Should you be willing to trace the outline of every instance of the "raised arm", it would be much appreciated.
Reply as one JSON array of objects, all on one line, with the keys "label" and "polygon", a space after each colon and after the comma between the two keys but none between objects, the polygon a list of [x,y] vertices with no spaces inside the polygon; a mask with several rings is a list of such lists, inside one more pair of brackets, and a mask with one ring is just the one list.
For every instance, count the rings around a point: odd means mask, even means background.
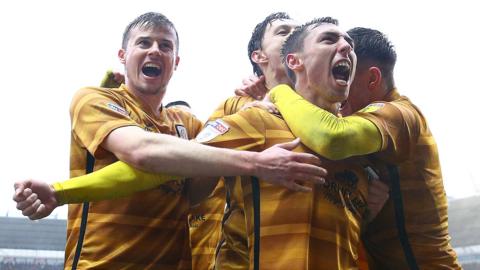
[{"label": "raised arm", "polygon": [[382,140],[381,133],[372,122],[364,118],[357,116],[351,116],[343,118],[339,118],[335,115],[314,105],[303,98],[286,85],[281,85],[274,88],[270,93],[270,100],[276,105],[292,131],[295,135],[301,138],[303,143],[317,153],[327,158],[335,160],[342,159],[352,156],[368,154],[379,151],[382,145]]}]

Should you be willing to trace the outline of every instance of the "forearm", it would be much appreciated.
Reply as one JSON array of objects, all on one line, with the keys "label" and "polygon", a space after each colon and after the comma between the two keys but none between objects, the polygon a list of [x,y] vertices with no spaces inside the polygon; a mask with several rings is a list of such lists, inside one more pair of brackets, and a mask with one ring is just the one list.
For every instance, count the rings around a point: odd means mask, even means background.
[{"label": "forearm", "polygon": [[[133,165],[143,170],[153,172],[159,172],[189,177],[198,176],[224,176],[247,175],[256,175],[256,162],[258,153],[219,148],[212,147],[166,135],[152,133],[147,135],[139,147],[135,148],[134,153],[130,156],[135,156]],[[127,159],[126,162],[130,163]]]},{"label": "forearm", "polygon": [[139,191],[151,189],[170,180],[180,179],[180,177],[176,177],[143,172],[134,168],[123,162],[117,162],[92,173],[67,180],[63,182],[58,182],[53,184],[59,204],[78,203],[89,201],[96,201],[117,198],[127,196]]},{"label": "forearm", "polygon": [[374,124],[368,120],[357,116],[352,116],[343,118],[339,118],[329,112],[322,109],[309,102],[287,87],[282,86],[274,89],[271,93],[271,98],[279,110],[294,134],[301,138],[302,142],[317,153],[327,158],[336,160],[358,155],[363,155],[379,151],[382,143],[380,133]]}]

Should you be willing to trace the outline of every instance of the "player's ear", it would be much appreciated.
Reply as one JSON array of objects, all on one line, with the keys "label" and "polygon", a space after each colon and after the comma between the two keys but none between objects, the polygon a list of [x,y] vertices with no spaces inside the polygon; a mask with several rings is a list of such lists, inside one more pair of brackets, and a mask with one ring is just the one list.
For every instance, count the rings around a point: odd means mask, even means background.
[{"label": "player's ear", "polygon": [[369,75],[369,81],[368,86],[369,90],[373,90],[377,88],[380,84],[382,79],[382,73],[380,69],[377,67],[373,66],[368,69]]},{"label": "player's ear", "polygon": [[267,63],[268,61],[268,56],[263,53],[264,52],[260,50],[256,50],[251,53],[251,59],[254,63],[258,64]]},{"label": "player's ear", "polygon": [[119,61],[120,59],[121,64],[125,64],[126,63],[125,58],[125,51],[123,48],[119,50],[117,56],[118,54]]},{"label": "player's ear", "polygon": [[180,61],[180,58],[177,54],[175,61],[174,70],[176,70]]},{"label": "player's ear", "polygon": [[286,61],[287,67],[293,71],[299,71],[303,70],[304,66],[303,64],[303,60],[299,58],[297,54],[293,53],[286,55]]}]

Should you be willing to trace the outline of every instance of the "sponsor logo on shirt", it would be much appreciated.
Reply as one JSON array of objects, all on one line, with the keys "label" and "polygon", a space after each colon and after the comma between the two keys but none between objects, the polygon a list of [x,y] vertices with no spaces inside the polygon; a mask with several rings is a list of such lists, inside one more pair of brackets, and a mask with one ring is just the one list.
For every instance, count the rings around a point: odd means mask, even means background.
[{"label": "sponsor logo on shirt", "polygon": [[197,142],[204,143],[212,140],[218,136],[224,134],[230,129],[229,125],[220,119],[216,119],[218,120],[208,122],[205,126],[203,130],[197,135],[196,140]]},{"label": "sponsor logo on shirt", "polygon": [[326,181],[325,188],[325,195],[326,199],[335,205],[339,207],[346,207],[351,213],[356,214],[361,216],[366,208],[366,203],[362,197],[358,194],[357,189],[358,182],[359,180],[356,174],[352,171],[348,170],[343,170],[345,171],[338,172],[334,174],[334,180]]},{"label": "sponsor logo on shirt", "polygon": [[127,115],[128,117],[128,112],[123,108],[116,104],[112,103],[107,103],[107,107],[110,109],[123,115]]},{"label": "sponsor logo on shirt", "polygon": [[196,228],[200,226],[200,224],[206,221],[206,218],[204,214],[195,214],[197,215],[192,215],[190,216],[188,221],[189,227],[194,228]]}]

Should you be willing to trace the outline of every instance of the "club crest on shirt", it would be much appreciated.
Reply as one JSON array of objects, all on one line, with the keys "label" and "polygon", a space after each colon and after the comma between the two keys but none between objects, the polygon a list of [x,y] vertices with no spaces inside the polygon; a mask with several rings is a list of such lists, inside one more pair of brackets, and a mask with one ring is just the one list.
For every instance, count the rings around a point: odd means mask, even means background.
[{"label": "club crest on shirt", "polygon": [[183,139],[188,139],[186,140],[190,139],[188,137],[187,129],[182,125],[176,124],[175,127],[177,134],[177,136]]},{"label": "club crest on shirt", "polygon": [[198,142],[202,143],[210,141],[220,135],[224,134],[230,129],[229,125],[220,119],[216,119],[218,120],[211,121],[207,123],[201,132],[197,135],[196,140]]},{"label": "club crest on shirt", "polygon": [[112,110],[121,114],[124,115],[128,116],[128,112],[123,108],[116,104],[112,103],[107,103],[107,107],[111,110]]}]

